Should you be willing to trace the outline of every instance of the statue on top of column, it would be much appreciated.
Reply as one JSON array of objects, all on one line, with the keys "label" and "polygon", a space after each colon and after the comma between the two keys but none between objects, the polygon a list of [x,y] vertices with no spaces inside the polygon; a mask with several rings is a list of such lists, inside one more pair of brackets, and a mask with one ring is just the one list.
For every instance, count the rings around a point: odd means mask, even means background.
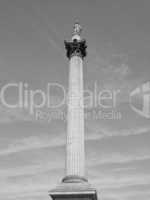
[{"label": "statue on top of column", "polygon": [[82,30],[82,26],[79,24],[80,23],[76,21],[74,25],[73,35],[81,35]]}]

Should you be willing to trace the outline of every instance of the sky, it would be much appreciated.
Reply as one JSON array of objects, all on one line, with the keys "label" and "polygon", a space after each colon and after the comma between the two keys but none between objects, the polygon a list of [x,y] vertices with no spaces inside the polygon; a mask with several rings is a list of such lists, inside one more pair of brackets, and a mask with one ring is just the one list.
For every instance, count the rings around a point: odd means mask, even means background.
[{"label": "sky", "polygon": [[[84,88],[93,92],[95,84],[98,91],[104,91],[108,94],[118,91],[115,101],[112,107],[112,99],[103,99],[100,105],[85,108],[85,135],[86,157],[86,176],[91,184],[97,189],[98,199],[109,200],[130,200],[134,198],[138,200],[150,200],[150,106],[149,98],[150,84],[150,53],[150,0],[136,0],[66,0],[0,0],[0,92],[8,84],[25,84],[26,91],[31,92],[41,90],[46,94],[48,82],[61,85],[67,92],[68,84],[69,65],[64,46],[64,39],[71,40],[74,21],[79,20],[83,28],[82,36],[87,42],[87,56],[84,60],[83,70],[84,74]],[[55,108],[44,106],[31,112],[31,98],[28,106],[11,108],[3,104],[1,92],[0,106],[0,199],[7,200],[49,200],[48,191],[56,186],[64,178],[65,164],[65,138],[67,124],[66,119],[66,104]],[[18,101],[18,88],[14,86],[5,92],[5,100],[13,106]],[[62,100],[62,93],[61,88],[54,88],[51,92],[51,102],[56,104]],[[43,96],[36,95],[35,104],[41,103]]]}]

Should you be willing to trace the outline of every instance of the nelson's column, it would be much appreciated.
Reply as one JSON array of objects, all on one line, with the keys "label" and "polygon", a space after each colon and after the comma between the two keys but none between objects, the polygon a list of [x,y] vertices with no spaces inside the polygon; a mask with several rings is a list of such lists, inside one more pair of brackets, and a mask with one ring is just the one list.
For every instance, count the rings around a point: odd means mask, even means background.
[{"label": "nelson's column", "polygon": [[53,200],[63,200],[67,199],[70,200],[74,199],[75,200],[79,199],[90,200],[97,200],[97,193],[95,189],[91,187],[88,181],[85,177],[85,168],[84,164],[85,160],[84,143],[84,118],[83,85],[83,60],[86,55],[86,40],[81,39],[81,31],[82,29],[79,23],[75,22],[73,34],[70,42],[65,41],[65,47],[67,52],[66,54],[69,60],[69,85],[68,108],[67,128],[66,147],[66,176],[63,178],[61,183],[54,189],[49,192],[49,194]]}]

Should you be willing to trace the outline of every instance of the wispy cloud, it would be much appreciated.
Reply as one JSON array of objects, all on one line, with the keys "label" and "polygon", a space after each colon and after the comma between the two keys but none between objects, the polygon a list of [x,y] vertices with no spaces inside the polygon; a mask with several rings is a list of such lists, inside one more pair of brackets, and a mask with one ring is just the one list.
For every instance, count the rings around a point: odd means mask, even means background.
[{"label": "wispy cloud", "polygon": [[88,161],[88,165],[91,166],[95,166],[99,167],[100,165],[113,164],[121,164],[131,162],[140,161],[149,160],[150,158],[150,151],[148,150],[143,150],[142,148],[142,151],[140,150],[127,153],[123,153],[115,152],[115,151],[111,153],[97,153],[96,155],[92,154],[91,155]]},{"label": "wispy cloud", "polygon": [[146,126],[133,128],[127,129],[120,129],[114,130],[106,128],[100,124],[96,123],[95,124],[94,122],[93,127],[91,123],[89,129],[88,133],[87,140],[95,140],[105,138],[107,138],[121,136],[126,137],[132,135],[138,135],[146,133],[149,133],[150,131],[150,126]]},{"label": "wispy cloud", "polygon": [[50,134],[45,136],[44,135],[46,134],[43,134],[43,136],[31,136],[26,138],[15,140],[11,143],[10,143],[6,149],[1,149],[0,154],[0,156],[8,155],[12,153],[15,153],[23,151],[28,151],[33,149],[37,149],[49,147],[56,147],[61,146],[65,144],[65,141],[64,134],[59,135],[59,138],[58,136],[54,137],[50,137]]},{"label": "wispy cloud", "polygon": [[[18,153],[16,152],[26,151],[34,149],[39,149],[49,147],[57,147],[65,145],[65,134],[67,133],[63,132],[65,133],[57,133],[56,135],[48,134],[42,134],[39,136],[32,136],[26,137],[19,139],[15,139],[11,141],[10,142],[5,149],[1,149],[0,154],[0,156],[8,155],[12,153]],[[133,128],[131,129],[111,130],[107,129],[109,128],[102,127],[99,124],[96,128],[96,125],[93,124],[93,129],[91,125],[90,126],[90,130],[88,130],[88,134],[86,134],[86,141],[95,141],[103,139],[107,139],[115,137],[129,137],[134,135],[136,135],[134,136],[143,134],[148,133],[150,132],[150,128],[149,126]]]},{"label": "wispy cloud", "polygon": [[116,188],[132,186],[139,185],[149,185],[150,183],[150,176],[146,174],[142,173],[137,175],[137,173],[128,175],[118,174],[120,175],[111,174],[109,173],[108,175],[104,174],[102,176],[102,174],[98,176],[98,179],[93,180],[93,184],[95,185],[99,185],[101,189],[112,188]]}]

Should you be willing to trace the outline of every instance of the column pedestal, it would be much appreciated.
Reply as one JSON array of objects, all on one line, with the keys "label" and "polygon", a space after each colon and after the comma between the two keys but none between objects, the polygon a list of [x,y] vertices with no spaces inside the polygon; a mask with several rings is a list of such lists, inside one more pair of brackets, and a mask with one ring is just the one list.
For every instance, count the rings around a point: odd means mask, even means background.
[{"label": "column pedestal", "polygon": [[91,187],[91,186],[86,180],[82,179],[75,179],[75,177],[71,178],[71,177],[68,179],[63,179],[62,183],[55,188],[55,189],[50,191],[50,196],[51,196],[53,200],[87,200],[97,200],[97,193],[95,189]]}]

